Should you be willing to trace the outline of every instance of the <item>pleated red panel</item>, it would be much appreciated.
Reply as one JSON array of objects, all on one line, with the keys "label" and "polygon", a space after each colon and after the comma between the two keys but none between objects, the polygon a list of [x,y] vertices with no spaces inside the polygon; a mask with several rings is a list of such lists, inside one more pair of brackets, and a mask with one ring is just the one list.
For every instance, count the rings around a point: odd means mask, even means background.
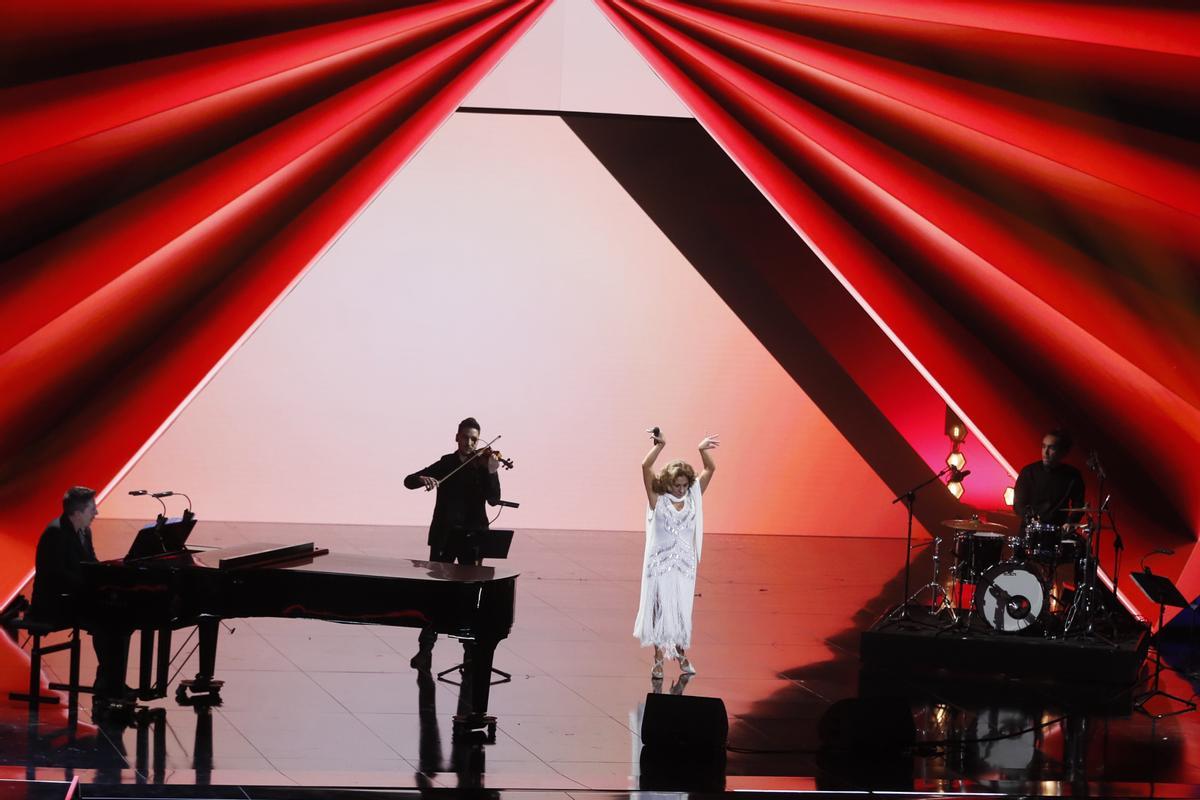
[{"label": "pleated red panel", "polygon": [[[0,487],[0,531],[6,552],[0,580],[9,589],[29,572],[33,542],[67,485],[104,487],[321,251],[543,11],[549,0],[450,0],[433,4],[245,1],[236,3],[172,3],[95,18],[88,4],[61,2],[15,17],[5,36],[24,45],[9,53],[28,79],[0,91],[0,258]],[[63,64],[46,53],[98,68],[62,74]],[[108,44],[73,52],[82,38]]]},{"label": "pleated red panel", "polygon": [[[944,400],[960,411],[1001,462],[1016,467],[1035,459],[1041,431],[1065,423],[1105,461],[1130,553],[1136,556],[1162,544],[1191,547],[1200,517],[1200,308],[1200,147],[1197,142],[1200,60],[1200,14],[1146,4],[990,2],[784,2],[777,0],[597,0],[599,5],[775,204]],[[1180,569],[1187,592],[1200,593],[1200,567]],[[877,399],[898,420],[910,397]],[[908,430],[910,442],[930,432]]]}]

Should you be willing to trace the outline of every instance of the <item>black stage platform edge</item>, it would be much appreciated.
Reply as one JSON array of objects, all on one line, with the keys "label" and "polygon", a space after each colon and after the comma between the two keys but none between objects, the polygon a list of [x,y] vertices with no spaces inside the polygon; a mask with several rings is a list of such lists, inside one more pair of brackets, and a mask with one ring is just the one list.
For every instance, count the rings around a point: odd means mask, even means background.
[{"label": "black stage platform edge", "polygon": [[[411,800],[415,798],[437,798],[441,800],[530,800],[540,797],[597,800],[758,800],[784,800],[791,797],[807,800],[845,800],[847,794],[904,800],[954,800],[958,798],[977,800],[982,796],[995,799],[1053,795],[1031,795],[1028,785],[1022,785],[1024,791],[1002,792],[991,786],[981,785],[973,790],[951,791],[935,788],[924,790],[804,790],[782,789],[711,791],[563,789],[422,788],[312,787],[290,786],[213,786],[121,785],[80,785],[80,800],[97,800],[137,798],[141,800],[207,800],[212,797],[220,800],[235,796],[244,800],[394,800]],[[1159,783],[1149,785],[1173,791],[1171,797],[1196,797],[1195,787]],[[1144,791],[1133,796],[1142,797],[1156,796]]]},{"label": "black stage platform edge", "polygon": [[904,697],[915,707],[946,703],[965,709],[983,701],[1005,709],[1022,709],[1074,714],[1098,714],[1126,717],[1134,711],[1134,699],[1146,686],[1146,675],[1133,682],[1119,685],[1076,682],[1069,679],[1017,679],[994,675],[953,673],[944,669],[935,669],[923,674],[897,674],[895,670],[864,667],[859,672],[858,696],[863,699]]},{"label": "black stage platform edge", "polygon": [[1098,637],[1048,638],[1032,628],[1020,633],[998,633],[975,617],[969,627],[948,626],[946,618],[930,616],[928,607],[912,605],[908,621],[895,621],[896,608],[891,609],[862,634],[860,658],[864,668],[876,674],[931,676],[941,670],[949,675],[1029,681],[1064,681],[1097,693],[1113,692],[1136,683],[1150,644],[1149,628],[1131,619],[1121,621],[1112,634],[1111,643]]},{"label": "black stage platform edge", "polygon": [[[154,800],[158,798],[165,800],[223,800],[234,797],[246,800],[409,800],[415,798],[438,798],[442,800],[526,800],[540,796],[551,798],[573,797],[594,800],[718,800],[779,800],[791,796],[814,800],[845,800],[846,791],[830,790],[748,790],[726,791],[554,789],[432,788],[307,787],[299,786],[212,786],[115,784],[111,785],[80,785],[80,800]],[[878,791],[854,791],[849,794],[870,794],[876,797],[894,797],[912,800],[923,796],[940,800],[972,796],[969,792],[956,793],[882,790]],[[996,791],[988,791],[988,797],[997,797]]]}]

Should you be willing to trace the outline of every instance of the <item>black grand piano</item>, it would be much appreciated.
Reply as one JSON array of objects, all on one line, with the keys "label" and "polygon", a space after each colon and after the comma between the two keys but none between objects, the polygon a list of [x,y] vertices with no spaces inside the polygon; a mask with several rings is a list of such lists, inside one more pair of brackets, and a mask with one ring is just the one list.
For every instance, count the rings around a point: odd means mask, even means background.
[{"label": "black grand piano", "polygon": [[[85,565],[85,579],[92,602],[106,614],[118,615],[142,632],[140,693],[161,698],[166,691],[171,629],[196,625],[200,633],[200,670],[195,679],[181,682],[176,695],[184,703],[192,692],[218,698],[221,682],[214,679],[219,620],[242,617],[283,617],[420,628],[430,624],[437,632],[461,639],[464,645],[463,692],[470,694],[470,712],[455,716],[456,730],[486,730],[494,737],[495,719],[487,714],[494,647],[509,633],[513,624],[517,573],[488,567],[333,553],[312,546],[251,543],[223,549],[188,550],[135,559],[118,559]],[[157,678],[150,684],[151,662],[157,659]],[[157,655],[154,651],[154,631],[158,634]]]}]

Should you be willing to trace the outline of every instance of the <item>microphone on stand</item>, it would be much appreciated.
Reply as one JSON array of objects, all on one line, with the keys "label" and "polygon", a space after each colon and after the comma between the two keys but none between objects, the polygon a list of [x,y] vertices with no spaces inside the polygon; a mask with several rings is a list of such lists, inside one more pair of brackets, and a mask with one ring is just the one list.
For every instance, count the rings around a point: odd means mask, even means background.
[{"label": "microphone on stand", "polygon": [[519,502],[515,502],[503,500],[496,501],[496,505],[503,507],[517,508],[521,507]]}]

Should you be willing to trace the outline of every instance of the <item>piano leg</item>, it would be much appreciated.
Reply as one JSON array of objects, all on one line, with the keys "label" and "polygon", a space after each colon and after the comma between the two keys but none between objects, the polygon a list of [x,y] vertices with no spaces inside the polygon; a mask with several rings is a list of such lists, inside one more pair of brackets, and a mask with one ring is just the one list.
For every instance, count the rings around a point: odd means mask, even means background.
[{"label": "piano leg", "polygon": [[139,631],[140,650],[139,655],[139,683],[137,691],[138,699],[147,700],[165,697],[167,692],[168,674],[170,660],[171,628],[156,629],[146,628]]},{"label": "piano leg", "polygon": [[219,617],[202,617],[197,624],[199,639],[199,672],[196,680],[203,680],[211,683],[215,675],[216,659],[216,654],[219,632]]},{"label": "piano leg", "polygon": [[139,662],[139,675],[138,696],[144,699],[151,699],[153,695],[152,676],[152,669],[155,639],[155,629],[145,628],[140,631],[139,638],[140,645]]},{"label": "piano leg", "polygon": [[171,649],[172,631],[169,627],[158,630],[158,639],[155,692],[157,697],[165,697],[167,693],[167,688],[169,681],[169,673]]},{"label": "piano leg", "polygon": [[480,639],[464,642],[463,683],[459,691],[470,699],[470,710],[464,709],[461,702],[459,713],[454,716],[454,738],[458,739],[486,729],[486,740],[494,743],[496,732],[496,718],[487,714],[490,695],[492,666],[498,639]]},{"label": "piano leg", "polygon": [[176,691],[176,701],[183,705],[194,705],[198,704],[215,705],[221,703],[219,694],[224,682],[214,678],[216,662],[216,653],[220,621],[219,617],[202,616],[197,623],[199,638],[199,671],[194,679],[181,681]]}]

